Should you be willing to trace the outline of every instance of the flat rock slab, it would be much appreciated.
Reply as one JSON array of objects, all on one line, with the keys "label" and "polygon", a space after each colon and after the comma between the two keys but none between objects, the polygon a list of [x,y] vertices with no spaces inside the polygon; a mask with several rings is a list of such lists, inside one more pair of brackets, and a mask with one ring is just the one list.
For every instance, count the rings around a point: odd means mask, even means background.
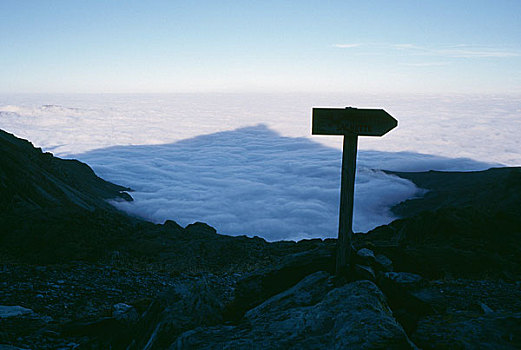
[{"label": "flat rock slab", "polygon": [[8,306],[0,305],[0,319],[4,318],[17,317],[26,315],[33,314],[33,310],[19,306]]},{"label": "flat rock slab", "polygon": [[393,317],[383,294],[372,281],[358,281],[334,289],[330,275],[325,272],[317,272],[308,276],[292,288],[273,297],[246,313],[245,318],[236,326],[226,326],[202,327],[183,333],[171,347],[171,349],[199,348],[208,349],[235,349],[239,348],[258,349],[314,349],[318,348],[339,349],[369,349],[375,348],[398,349],[414,348],[403,329]]},{"label": "flat rock slab", "polygon": [[22,348],[6,344],[0,344],[0,350],[28,350],[30,349]]}]

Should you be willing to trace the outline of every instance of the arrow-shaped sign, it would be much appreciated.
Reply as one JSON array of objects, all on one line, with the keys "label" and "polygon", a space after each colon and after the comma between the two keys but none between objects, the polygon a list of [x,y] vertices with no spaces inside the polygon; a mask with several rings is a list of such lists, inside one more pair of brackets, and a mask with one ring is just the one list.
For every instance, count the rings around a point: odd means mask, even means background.
[{"label": "arrow-shaped sign", "polygon": [[392,129],[397,126],[397,120],[395,119],[385,111],[381,109],[361,109],[348,107],[346,108],[313,108],[313,121],[312,134],[333,135],[344,135],[349,133],[364,136],[382,136]]},{"label": "arrow-shaped sign", "polygon": [[382,109],[360,109],[349,107],[345,108],[313,108],[312,117],[312,134],[333,135],[344,135],[341,182],[341,194],[339,224],[339,231],[337,245],[337,259],[336,266],[337,274],[344,274],[351,262],[350,256],[351,250],[354,191],[354,187],[356,168],[357,142],[358,136],[382,136],[397,126],[397,120]]}]

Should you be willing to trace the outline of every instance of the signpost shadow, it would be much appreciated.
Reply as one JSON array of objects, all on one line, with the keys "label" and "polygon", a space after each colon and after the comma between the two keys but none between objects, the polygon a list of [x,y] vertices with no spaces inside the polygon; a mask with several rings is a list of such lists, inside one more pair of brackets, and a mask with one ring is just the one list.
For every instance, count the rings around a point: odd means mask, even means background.
[{"label": "signpost shadow", "polygon": [[[121,209],[157,223],[170,219],[184,225],[197,221],[203,221],[216,228],[221,234],[259,236],[269,241],[336,237],[338,233],[338,217],[341,159],[342,155],[339,149],[326,146],[309,138],[283,136],[263,124],[199,136],[167,144],[145,145],[126,145],[103,148],[72,156],[91,165],[98,175],[108,180],[134,189],[135,202],[118,204]],[[357,189],[363,189],[364,196],[356,198],[354,220],[368,220],[353,226],[363,232],[374,226],[385,224],[393,220],[384,210],[413,194],[416,188],[412,183],[380,172],[366,171],[372,168],[391,170],[454,170],[458,163],[472,170],[486,169],[486,165],[471,160],[453,159],[408,152],[387,152],[359,150],[357,163],[365,170],[357,174]]]}]

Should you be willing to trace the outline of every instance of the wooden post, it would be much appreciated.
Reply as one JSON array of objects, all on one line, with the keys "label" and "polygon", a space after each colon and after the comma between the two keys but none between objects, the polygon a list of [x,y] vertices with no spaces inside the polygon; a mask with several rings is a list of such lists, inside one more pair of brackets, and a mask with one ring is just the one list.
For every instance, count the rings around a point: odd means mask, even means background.
[{"label": "wooden post", "polygon": [[336,274],[341,275],[346,273],[352,262],[351,255],[353,230],[352,232],[355,175],[356,171],[357,141],[358,136],[382,136],[397,126],[398,121],[382,109],[362,109],[348,107],[344,108],[313,108],[312,121],[312,134],[319,135],[344,135],[343,148],[341,182],[339,229],[337,245]]},{"label": "wooden post", "polygon": [[354,189],[356,169],[357,143],[358,136],[355,134],[345,134],[343,142],[343,155],[342,160],[341,183],[339,222],[339,228],[337,246],[337,252],[336,271],[337,275],[345,273],[351,262],[351,252],[353,229],[352,231],[353,217]]}]

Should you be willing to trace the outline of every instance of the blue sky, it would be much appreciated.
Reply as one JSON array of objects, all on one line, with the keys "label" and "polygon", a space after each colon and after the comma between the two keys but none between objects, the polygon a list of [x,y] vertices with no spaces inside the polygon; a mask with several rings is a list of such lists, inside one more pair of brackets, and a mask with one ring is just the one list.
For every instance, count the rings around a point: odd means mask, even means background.
[{"label": "blue sky", "polygon": [[86,92],[195,92],[218,91],[411,93],[415,92],[438,93],[454,92],[487,93],[521,92],[521,0],[421,1],[304,1],[73,1],[22,1],[0,0],[0,93],[28,92],[53,93]]}]

